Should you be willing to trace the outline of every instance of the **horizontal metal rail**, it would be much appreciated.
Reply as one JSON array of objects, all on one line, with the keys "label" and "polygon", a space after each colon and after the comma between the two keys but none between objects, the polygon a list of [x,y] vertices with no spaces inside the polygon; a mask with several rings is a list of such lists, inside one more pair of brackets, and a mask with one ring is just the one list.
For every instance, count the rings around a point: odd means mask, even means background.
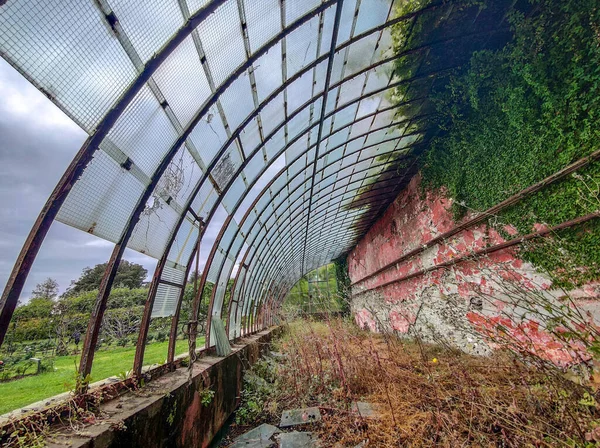
[{"label": "horizontal metal rail", "polygon": [[531,195],[577,171],[594,161],[600,159],[600,149],[589,155],[582,158],[531,186],[522,190],[503,201],[448,231],[426,242],[413,250],[386,264],[372,273],[353,282],[352,287],[368,279],[373,277],[398,264],[423,252],[429,248],[465,230],[483,222],[487,219],[496,215],[503,210],[511,206],[516,204],[525,198]]},{"label": "horizontal metal rail", "polygon": [[415,272],[380,284],[372,288],[354,292],[353,295],[361,295],[373,290],[397,283],[406,281],[421,276],[430,272],[452,266],[453,265],[467,261],[471,261],[476,258],[518,245],[537,238],[547,237],[560,231],[566,229],[579,225],[600,217],[600,210],[581,217],[561,223],[561,224],[519,237],[499,244],[475,251],[447,261]]}]

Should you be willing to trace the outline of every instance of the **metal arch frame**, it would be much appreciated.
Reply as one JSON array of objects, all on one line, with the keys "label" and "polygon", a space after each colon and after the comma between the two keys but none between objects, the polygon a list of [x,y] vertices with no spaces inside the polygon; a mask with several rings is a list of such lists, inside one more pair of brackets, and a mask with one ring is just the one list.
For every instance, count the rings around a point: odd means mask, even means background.
[{"label": "metal arch frame", "polygon": [[[289,168],[285,167],[277,174],[273,177],[269,183],[265,186],[263,190],[255,199],[253,203],[247,210],[244,218],[240,222],[240,230],[247,217],[251,211],[256,210],[255,205],[270,188],[275,181]],[[248,232],[248,238],[251,231],[254,226],[262,219],[262,221],[267,222],[270,218],[265,219],[261,217],[265,210],[271,203],[267,203],[265,206],[258,214],[257,220],[254,222],[252,226]],[[271,192],[272,196],[278,196],[281,191],[285,188],[287,188],[290,182],[284,185],[275,193]],[[291,195],[308,181],[308,178],[307,180],[299,184],[290,194]],[[348,143],[348,140],[347,142],[332,148],[325,154],[323,156],[336,149]],[[371,132],[367,132],[356,137],[356,139],[363,138],[367,137]],[[295,174],[292,180],[303,173],[307,167]],[[235,236],[234,236],[227,249],[226,253],[229,252],[231,245],[235,239]],[[303,197],[301,194],[288,208],[290,207]],[[391,151],[386,153],[391,157],[395,151]],[[379,172],[372,177],[380,176],[384,173]],[[277,207],[277,211],[283,205],[283,201]],[[322,168],[319,172],[324,171],[329,165]],[[349,177],[357,173],[352,173],[344,177]],[[234,286],[233,291],[234,296],[237,290]],[[371,146],[377,146],[383,142],[377,143]],[[300,154],[294,161],[303,156]],[[373,116],[379,112],[375,112],[371,115]],[[373,167],[371,166],[365,170],[371,169]],[[242,265],[244,265],[246,261],[242,261]],[[354,122],[347,125],[351,126]],[[401,149],[403,150],[407,149],[406,147]],[[254,238],[251,243],[254,244]],[[401,138],[395,138],[398,140],[402,139]],[[215,244],[219,244],[217,240]],[[365,118],[367,117],[362,117],[361,120]],[[245,244],[248,241],[244,240]],[[236,236],[239,231],[236,232]],[[364,158],[361,162],[365,160]],[[275,208],[273,212],[275,212]]]},{"label": "metal arch frame", "polygon": [[[277,213],[283,213],[280,209],[284,202],[282,201],[277,207],[272,210],[271,214],[266,217],[266,219],[262,216],[267,207],[273,203],[267,203],[264,208],[257,213],[257,218],[249,229],[247,238],[250,238],[250,233],[256,224],[261,220],[261,225],[264,226],[264,223],[269,221],[270,217]],[[342,177],[338,178],[338,180],[343,180],[349,177],[351,177],[363,171],[367,171],[375,167],[385,167],[390,161],[386,161],[378,165],[372,165],[362,170],[348,174]],[[383,170],[373,174],[360,180],[361,183],[372,178],[377,178],[385,174],[396,172],[393,168],[392,170]],[[348,184],[335,188],[326,195],[333,195],[334,192],[341,189],[345,189],[352,184]],[[290,192],[290,196],[303,186],[309,180],[307,179],[301,183]],[[412,146],[402,147],[400,150],[395,150],[387,153],[390,157],[400,151],[404,151]],[[303,197],[304,193],[288,205],[287,209],[291,208]],[[329,200],[343,196],[349,192],[347,190],[336,196],[332,196]],[[276,196],[289,185],[285,185],[272,195]],[[258,196],[256,202],[261,199],[263,193],[267,192],[270,185],[268,185],[260,196]],[[294,178],[302,174],[304,170],[296,174]],[[422,143],[417,143],[411,147],[422,145]],[[333,176],[338,173],[333,173],[326,178]],[[255,244],[255,238],[253,238],[251,244]],[[357,190],[363,187],[362,185],[353,190]],[[239,225],[242,225],[246,220],[242,220]],[[249,208],[249,212],[256,208]],[[244,243],[248,244],[248,240],[244,240]],[[317,215],[316,218],[321,218],[321,215]],[[373,156],[369,158],[375,158],[380,156]],[[278,178],[273,178],[274,183]],[[391,179],[385,179],[386,182]],[[283,228],[282,230],[287,230],[287,228]],[[402,140],[401,136],[398,140]],[[290,217],[290,221],[294,218]]]},{"label": "metal arch frame", "polygon": [[[412,82],[416,80],[424,79],[434,77],[437,73],[445,72],[453,68],[449,68],[442,71],[430,74],[421,75],[405,80],[401,80],[395,83],[387,85],[379,89],[377,89],[350,101],[339,108],[329,113],[328,116],[332,116],[336,112],[352,105],[367,97],[375,95],[403,84]],[[265,142],[274,135],[294,117],[313,103],[316,99],[311,99],[301,106],[288,117],[287,121],[283,122],[274,129],[269,137],[265,138]],[[306,133],[316,125],[312,125],[296,136],[281,150],[273,157],[272,162],[276,160],[283,152],[283,150],[290,146],[299,139]],[[389,60],[385,60],[366,68],[364,72],[375,67],[389,62]],[[361,74],[360,72],[334,84],[339,85]],[[253,151],[252,155],[248,157],[248,160],[256,154],[262,147],[266,143],[263,143]],[[232,178],[231,183],[233,183],[233,179],[241,172],[245,164],[243,164]],[[425,98],[419,98],[412,101],[420,101]],[[372,114],[361,117],[361,120],[366,118]],[[271,166],[267,165],[263,170],[263,172]],[[335,131],[336,132],[346,126],[343,126]],[[318,94],[316,100],[323,94]],[[216,210],[218,203],[214,206]],[[208,219],[212,216],[211,212]],[[250,191],[248,189],[244,194]],[[231,212],[235,214],[235,210]],[[225,194],[225,188],[223,195]]]},{"label": "metal arch frame", "polygon": [[[376,95],[403,83],[405,81],[401,81],[392,85],[388,85],[353,100],[343,105],[339,108],[329,113],[331,115],[362,100],[367,97]],[[248,161],[261,150],[268,140],[272,137],[288,123],[283,121],[281,124],[277,126],[265,140],[265,141],[258,146],[247,159]],[[310,129],[315,126],[311,124],[305,131],[301,132],[295,137],[273,157],[272,162],[273,162],[290,146],[302,137],[306,133],[310,132]],[[336,129],[334,133],[359,121],[377,114],[397,107],[398,105],[385,108],[366,115],[357,120]],[[318,94],[316,97],[306,102],[295,111],[291,115],[290,119],[301,113],[304,110],[320,97]],[[223,197],[233,182],[238,174],[242,172],[245,165],[244,163],[232,177],[229,183],[223,191]],[[217,199],[206,220],[209,221],[218,207],[220,203]],[[337,85],[340,85],[349,80],[353,77],[348,78],[340,81]],[[271,165],[266,165],[262,170],[263,174]],[[147,305],[147,313],[151,313],[151,306]],[[424,98],[418,98],[413,101],[422,101]],[[250,191],[251,187],[246,190],[244,194],[248,193]],[[256,179],[257,181],[260,177],[260,173]],[[232,215],[235,215],[235,211],[232,211]],[[179,221],[183,222],[183,216]],[[193,198],[188,202],[192,203]],[[366,132],[363,136],[368,135]],[[166,254],[164,257],[166,262]],[[164,262],[160,264],[164,266]],[[412,81],[411,79],[406,82]],[[199,189],[200,185],[196,188]],[[172,243],[173,239],[169,242]],[[192,211],[190,208],[188,211]],[[191,260],[192,255],[190,255]]]},{"label": "metal arch frame", "polygon": [[[171,53],[209,16],[229,0],[212,0],[209,4],[194,13],[154,57],[147,62],[143,70],[123,94],[117,103],[105,116],[78,152],[50,196],[31,230],[12,271],[0,301],[0,345],[2,344],[7,328],[32,265],[51,224],[55,219],[71,188],[83,172],[104,139],[129,104]],[[176,149],[169,151],[153,175],[151,180],[130,218],[130,223],[123,232],[119,242],[115,246],[100,287],[99,299],[90,318],[92,328],[88,327],[88,333],[96,333],[95,337],[89,338],[85,336],[80,371],[84,375],[90,372],[93,358],[93,347],[97,339],[97,333],[107,297],[116,273],[116,269],[133,228],[131,223],[137,220],[147,200],[171,158],[185,141],[190,132],[184,132],[171,147]],[[205,113],[218,99],[223,91],[258,59],[280,40],[280,36],[288,34],[319,13],[334,4],[336,0],[328,0],[284,29],[273,39],[275,43],[269,47],[270,41],[254,53],[252,57],[234,71],[229,77],[205,103],[186,127],[191,130]],[[213,166],[209,166],[208,172],[212,171]]]},{"label": "metal arch frame", "polygon": [[[290,225],[294,225],[294,229],[289,231],[291,232],[297,228],[298,226],[302,224],[302,221],[297,221],[297,219],[294,223],[290,223]],[[261,219],[269,204],[267,204],[263,210],[261,210],[259,218],[258,217],[256,222],[254,223],[258,222],[258,219]],[[297,199],[294,203],[298,202],[297,201],[302,199],[303,195]],[[306,181],[305,182],[299,185],[298,188],[305,185]],[[252,241],[252,245],[258,236],[257,234],[253,240]],[[375,178],[381,174],[376,174],[371,177]],[[290,216],[290,221],[294,220],[294,218]],[[283,204],[282,202],[278,208],[280,208]],[[285,228],[281,230],[287,230],[287,228]],[[248,264],[252,263],[251,262],[250,260]],[[266,219],[262,219],[263,222]],[[276,212],[272,212],[271,215],[274,213]],[[290,208],[292,207],[287,207]],[[298,216],[297,214],[296,217]],[[260,242],[259,245],[260,247]]]},{"label": "metal arch frame", "polygon": [[[260,195],[256,198],[253,205],[257,203],[263,195],[264,194],[268,191],[270,187],[284,171],[288,169],[284,167],[278,175],[278,176],[274,177],[270,183],[266,186],[264,188]],[[249,235],[252,229],[259,221],[262,217],[262,215],[267,208],[271,203],[267,203],[263,209],[259,212],[256,220],[248,232],[248,236]],[[308,180],[308,179],[302,183],[297,186],[290,194],[290,196],[298,189],[304,185]],[[242,261],[242,265],[244,265],[247,263],[245,261],[248,254],[250,250],[250,247],[249,247]],[[303,194],[297,198],[294,202],[287,207],[290,208],[304,196],[304,194]],[[239,275],[237,275],[232,288],[233,289],[235,295],[237,281],[239,276]],[[255,207],[249,207],[246,213],[246,217],[251,211],[256,210]],[[277,196],[283,189],[287,187],[287,184],[280,188],[280,190],[275,193],[274,196]],[[376,178],[382,175],[385,172],[380,172],[378,173],[373,175],[372,177]],[[269,220],[271,215],[276,211],[274,208],[272,212],[267,219],[262,219],[263,223]],[[350,177],[356,174],[356,172],[354,172],[343,177]],[[259,235],[256,235],[252,240],[252,241],[249,245],[249,246],[254,244],[254,240]],[[259,249],[261,243],[259,243],[256,250],[255,254],[252,255],[255,256],[258,251],[258,247]],[[241,226],[245,220],[245,217],[240,223],[240,228],[242,227]],[[277,209],[278,209],[283,205],[283,201],[282,203],[278,205]],[[303,170],[296,174],[296,176],[297,176],[301,174],[304,170]],[[388,162],[384,162],[381,166],[385,166]],[[373,167],[369,167],[364,170],[365,171],[372,168]],[[290,217],[290,223],[294,218]],[[362,135],[363,137],[369,133],[366,133]],[[299,221],[296,221],[295,225],[297,225]],[[390,157],[393,152],[389,153]],[[246,264],[250,265],[251,261]],[[287,227],[283,229],[283,230],[287,230]],[[348,185],[343,186],[347,188]],[[345,191],[342,195],[347,193]],[[247,293],[247,295],[253,295],[248,293]],[[401,149],[405,149],[407,148],[403,148]],[[304,210],[302,210],[303,214]],[[332,175],[335,174],[334,172]],[[248,275],[247,272],[246,275]],[[239,274],[239,270],[238,273]]]},{"label": "metal arch frame", "polygon": [[[242,263],[245,263],[247,257],[250,252],[251,248],[249,246],[243,258]],[[236,275],[236,278],[234,282],[234,285],[233,290],[235,294],[235,286],[237,283],[240,275]],[[382,206],[386,204],[388,202],[384,201],[382,204]],[[301,195],[299,198],[295,200],[295,202],[301,199]],[[237,312],[237,307],[238,305],[236,303],[236,314]],[[246,293],[245,296],[250,296],[248,295],[251,295]],[[245,287],[245,283],[241,286]],[[237,318],[237,313],[236,315],[236,320]],[[414,161],[413,164],[415,163]]]},{"label": "metal arch frame", "polygon": [[[8,325],[4,325],[6,319],[10,320],[16,301],[14,297],[19,295],[33,261],[50,225],[64,201],[69,190],[88,164],[100,143],[142,86],[146,84],[156,70],[175,48],[196,29],[197,25],[218,7],[225,3],[225,0],[213,0],[210,4],[195,13],[186,22],[165,45],[161,51],[151,59],[114,107],[107,113],[94,133],[86,142],[72,162],[43,209],[26,242],[0,302],[0,343],[3,338]],[[116,268],[135,223],[135,215],[142,211],[145,203],[143,194],[131,217],[128,231],[124,231],[122,237],[115,247],[109,264],[114,269],[108,269],[101,286],[102,296],[109,294]],[[212,106],[231,83],[251,66],[253,62],[265,53],[270,47],[265,45],[231,75],[206,102]],[[174,150],[168,153],[152,176],[151,184],[146,188],[148,197],[152,191],[152,183],[157,183],[172,157],[188,137],[184,132],[173,146]],[[103,311],[100,299],[89,322],[95,321],[98,325]],[[309,20],[334,3],[330,2],[322,5],[303,17]],[[199,111],[188,127],[193,128],[204,114],[201,112],[209,105]],[[291,25],[279,32],[277,42],[294,29]],[[92,356],[81,363],[83,373],[91,367]],[[218,160],[216,156],[211,167],[207,170],[209,174]],[[425,10],[430,10],[441,5],[431,5]],[[293,23],[300,27],[302,18]],[[93,346],[91,339],[87,345],[88,349]],[[386,26],[381,26],[370,31],[373,32]],[[398,23],[402,18],[398,18],[394,23]]]},{"label": "metal arch frame", "polygon": [[[376,217],[379,214],[381,209],[385,206],[389,204],[389,201],[385,200],[381,201],[379,206],[379,210],[372,215],[376,216],[373,219],[376,219]],[[410,169],[412,165],[404,174],[402,178],[403,179],[410,173]],[[361,226],[366,228],[369,224],[362,224]],[[418,158],[418,157],[416,157],[413,161],[413,166]],[[374,202],[369,200],[368,204],[372,205]],[[290,287],[294,284],[292,279],[292,283],[287,285]],[[278,269],[280,270],[284,267],[280,266]],[[273,269],[277,269],[274,267],[270,271],[273,272]],[[315,244],[319,243],[318,242],[318,241],[314,243]],[[321,263],[319,260],[319,262],[315,264],[317,264]],[[362,228],[358,230],[362,231]],[[357,229],[356,227],[353,228]],[[277,305],[280,306],[281,304]],[[348,218],[343,218],[346,219]],[[289,260],[289,255],[288,258]]]},{"label": "metal arch frame", "polygon": [[[324,60],[325,55],[318,58],[291,77],[265,99],[239,126],[214,157],[206,172],[197,184],[186,205],[183,209],[192,212],[191,208],[191,204],[195,198],[195,196],[210,174],[214,166],[229,147],[237,138],[246,125],[250,123],[270,101],[274,99],[291,84],[303,75],[314,68]],[[356,42],[386,28],[402,21],[409,20],[424,13],[437,8],[442,5],[429,5],[431,6],[409,14],[390,20],[379,26],[366,31],[346,41],[336,48],[336,53]],[[374,68],[404,56],[418,52],[433,46],[466,37],[466,36],[454,37],[429,43],[413,49],[409,49],[371,65],[334,84],[332,88],[338,87],[345,82],[363,74]],[[244,162],[236,174],[231,177],[227,187],[223,190],[216,203],[215,208],[219,205],[219,200],[225,196],[226,190],[239,174],[246,165],[247,161],[251,160],[270,138],[290,122],[292,118],[296,116],[314,101],[325,95],[325,90],[312,99],[313,101],[308,102],[301,106],[286,118],[286,120],[276,127],[269,136],[265,138],[263,143],[254,150],[246,157]],[[185,213],[183,213],[174,229],[165,249],[165,253],[157,266],[161,271],[166,261],[166,257],[179,227],[185,216]],[[276,41],[276,37],[264,45],[270,48],[282,39]],[[356,101],[352,101],[345,104],[344,107],[352,105]],[[148,306],[149,310],[145,310],[145,315],[151,312],[151,306]],[[308,15],[297,20],[294,24],[305,19]],[[420,75],[408,81],[421,79]],[[208,223],[213,213],[210,213],[207,219]],[[149,325],[149,316],[144,319]],[[370,93],[373,96],[379,89]],[[194,121],[193,119],[188,126],[192,125]],[[317,15],[315,12],[311,18]],[[451,68],[443,70],[444,71],[451,70]],[[136,359],[140,356],[138,352]]]},{"label": "metal arch frame", "polygon": [[[165,154],[152,176],[150,184],[146,188],[139,199],[108,262],[106,271],[100,286],[98,296],[90,320],[82,348],[82,353],[80,367],[80,375],[85,376],[91,372],[95,347],[106,305],[119,264],[130,237],[148,201],[160,179],[179,149],[185,142],[195,127],[232,83],[247,70],[252,66],[254,62],[280,41],[282,36],[287,35],[318,14],[331,6],[335,0],[328,0],[307,14],[296,20],[258,50],[232,73],[223,82],[198,110]],[[210,176],[219,159],[222,154],[217,154],[208,165],[202,179],[204,180]],[[190,206],[185,206],[184,211],[188,210]]]},{"label": "metal arch frame", "polygon": [[[269,267],[263,267],[262,271],[257,274],[259,278],[255,279],[254,294],[260,286],[261,282],[270,275],[273,275],[273,270],[282,269],[281,265],[278,269],[273,262]],[[385,192],[381,196],[384,200],[377,202],[371,201],[371,204],[379,205],[381,203],[389,203],[389,199],[396,190],[385,187]],[[293,241],[289,247],[289,254],[285,254],[288,252],[288,247],[284,247],[284,252],[279,254],[289,258],[297,248],[298,244],[303,244],[297,241]],[[346,236],[347,229],[343,229],[336,234],[329,235],[324,241],[331,239],[339,239],[339,236]],[[344,222],[349,219],[353,222],[362,217],[353,216],[349,217],[344,217],[335,222],[339,224]],[[300,221],[296,220],[294,224],[294,229],[290,230],[292,232],[296,232],[303,223],[304,219],[303,217]],[[314,246],[320,243],[319,241],[314,241],[309,245]],[[252,291],[249,294],[250,297],[254,296]],[[284,258],[282,262],[283,263],[288,258]],[[313,265],[309,270],[315,269]],[[349,241],[350,246],[353,241]],[[312,263],[316,265],[320,263]],[[301,272],[300,275],[304,275]],[[367,227],[366,223],[364,226]]]},{"label": "metal arch frame", "polygon": [[[392,125],[385,126],[381,128],[377,128],[376,130],[372,130],[370,131],[355,137],[356,138],[351,138],[347,140],[344,143],[332,148],[325,154],[323,156],[336,149],[340,147],[344,146],[351,141],[355,139],[363,138],[367,138],[370,133],[390,127],[395,125],[392,124]],[[384,110],[379,110],[372,113],[364,116],[359,119],[352,122],[335,130],[336,133],[343,129],[351,126],[355,123],[359,121],[363,120],[369,117],[373,117],[379,113],[386,109],[382,109]],[[302,153],[292,161],[288,163],[288,167],[292,165],[301,157],[307,152],[311,150],[314,145],[311,145],[306,151]],[[385,140],[377,143],[369,146],[375,146],[379,144],[385,143]],[[338,110],[342,109],[348,105],[345,105],[332,112],[333,113],[337,112]],[[319,172],[324,170],[328,165],[322,168]],[[248,209],[250,210],[254,208],[254,204]],[[273,183],[279,175],[279,174],[273,179]],[[216,241],[215,244],[219,244],[219,241]],[[362,97],[371,95],[372,93],[366,95]],[[396,126],[401,123],[396,123]],[[271,185],[272,181],[268,184]],[[235,212],[236,208],[232,211]],[[290,142],[290,146],[291,144],[294,142]],[[278,157],[274,156],[274,159]],[[361,162],[365,160],[364,158]],[[261,195],[262,197],[262,192]]]},{"label": "metal arch frame", "polygon": [[[278,173],[274,176],[264,189],[257,197],[254,202],[246,211],[245,217],[254,209],[257,202],[274,182],[278,179],[281,174],[286,171],[291,165],[304,156],[307,152],[311,150],[313,145],[311,147],[307,149],[307,151],[300,154],[292,161]],[[346,142],[337,146],[333,147],[324,154],[322,155],[324,156],[338,148],[346,145],[350,141],[357,139],[369,137],[367,136],[374,131],[369,131],[346,141]],[[356,120],[344,126],[344,127],[348,127],[352,126],[356,122],[362,120],[370,116],[374,116],[382,111],[377,111],[367,116],[361,117],[360,120]],[[246,193],[247,193],[251,190],[249,188],[241,199],[236,206],[232,211],[232,215],[236,213],[237,209],[244,199]],[[223,230],[216,239],[214,245],[215,251],[225,231]],[[239,232],[239,227],[238,230],[234,235],[226,252],[227,254],[230,248]],[[377,128],[377,130],[385,129],[399,124],[401,123],[396,123],[391,125],[385,126],[381,128]],[[215,252],[212,252],[207,261],[207,266],[208,266],[213,257]],[[287,184],[283,185],[278,192],[274,195],[278,195],[280,191],[281,191],[288,186],[289,182]],[[387,140],[380,142],[368,146],[376,146],[384,143],[391,140]],[[301,174],[305,170],[300,170],[290,181],[294,179]],[[252,185],[260,179],[260,174],[252,184]],[[239,223],[240,226],[245,222],[245,218]],[[394,151],[391,151],[385,154],[393,155]],[[320,169],[319,172],[323,171],[328,165]],[[226,227],[229,222],[223,224],[224,229]],[[266,166],[263,172],[267,170],[270,166]],[[402,138],[398,137],[392,140],[399,140]],[[285,151],[286,147],[281,150],[282,154]],[[303,183],[297,186],[295,190],[299,188]],[[213,296],[216,292],[216,289],[213,290]],[[289,146],[293,144],[291,141],[288,145]],[[278,157],[277,155],[272,158],[275,159]],[[208,271],[208,268],[205,268],[205,271]],[[216,277],[220,277],[220,270],[218,276]],[[361,161],[368,160],[366,159],[362,159]],[[377,176],[381,175],[381,173],[378,173]],[[374,156],[370,158],[378,157]],[[225,262],[222,260],[222,264]],[[340,130],[338,129],[336,132]],[[255,222],[253,225],[257,223]]]},{"label": "metal arch frame", "polygon": [[[333,38],[330,46],[328,68],[328,78],[331,74],[331,68],[333,57],[336,51],[337,36],[343,5],[343,0],[336,0],[336,13],[333,28]],[[211,265],[219,245],[214,243],[204,269],[197,295],[194,300],[194,304],[198,303],[201,299]],[[214,302],[215,292],[218,287],[219,276],[217,279],[217,283],[211,295],[207,319],[205,342],[206,346],[210,347],[210,340],[212,313]],[[230,214],[226,219],[217,237],[219,242],[235,214],[233,209]],[[238,177],[239,173],[235,173],[230,179],[227,186],[223,191],[219,199],[215,205],[220,202],[226,194],[226,192],[233,183],[232,181]],[[321,96],[323,96],[322,102],[326,103],[328,88],[328,81],[326,77],[325,84]],[[301,111],[315,103],[311,94],[311,100],[306,107],[300,106],[296,111],[298,116]],[[288,116],[283,122],[285,127],[290,120]],[[274,156],[268,166],[279,156]],[[239,172],[243,171],[244,165],[243,163]],[[317,52],[315,62],[319,58]],[[250,160],[255,154],[245,160]],[[192,309],[196,309],[195,305]],[[300,135],[305,135],[301,132]]]},{"label": "metal arch frame", "polygon": [[[410,80],[402,80],[375,90],[356,98],[328,114],[331,115],[362,100],[370,96],[373,96],[402,84],[416,80],[427,78],[433,76],[428,74],[409,79]],[[322,93],[313,98],[312,98],[306,102],[291,114],[287,121],[280,123],[265,140],[265,141],[258,146],[246,160],[249,160],[258,153],[270,138],[271,138],[280,130],[292,119],[308,107],[322,95]],[[312,125],[303,132],[301,132],[295,137],[281,150],[273,157],[272,162],[274,162],[288,147],[301,138],[304,134],[309,132],[316,125]],[[237,172],[233,175],[228,184],[223,190],[221,197],[225,196],[226,192],[233,183],[233,182],[246,165],[246,162],[239,167]],[[209,221],[220,204],[218,199],[208,215],[207,221]],[[336,85],[340,85],[349,80],[361,74],[360,72],[336,83]],[[394,107],[390,107],[378,111],[372,114],[368,114],[362,117],[361,120],[384,110],[392,109]],[[376,64],[372,67],[369,67],[365,70],[374,68],[378,65],[382,65],[390,61],[380,62],[380,64]],[[334,133],[347,126],[346,124],[335,131]],[[263,168],[263,172],[271,166],[267,165]],[[421,101],[425,98],[418,98],[413,101]],[[193,201],[194,197],[190,197],[189,204]],[[200,187],[200,184],[196,187],[197,191]],[[245,193],[249,192],[250,188],[245,192]],[[231,214],[235,215],[235,211]],[[187,210],[191,212],[191,209]]]},{"label": "metal arch frame", "polygon": [[[456,36],[451,39],[452,40],[463,38],[467,37],[467,35],[462,35],[460,36]],[[482,34],[482,33],[470,33],[473,34]],[[499,31],[497,30],[493,30],[492,32]],[[483,33],[484,34],[488,34],[490,32],[485,32],[487,33]],[[357,76],[359,74],[356,74],[353,76]],[[381,61],[379,62],[384,62],[382,61]]]},{"label": "metal arch frame", "polygon": [[52,223],[55,219],[70,190],[91,160],[99,145],[105,137],[129,104],[164,61],[187,37],[194,28],[228,0],[215,0],[196,12],[175,34],[165,45],[162,50],[147,62],[143,70],[121,96],[117,102],[106,114],[97,126],[92,135],[88,137],[67,168],[46,202],[30,231],[12,270],[0,300],[0,345],[2,345],[6,332],[32,265]]}]

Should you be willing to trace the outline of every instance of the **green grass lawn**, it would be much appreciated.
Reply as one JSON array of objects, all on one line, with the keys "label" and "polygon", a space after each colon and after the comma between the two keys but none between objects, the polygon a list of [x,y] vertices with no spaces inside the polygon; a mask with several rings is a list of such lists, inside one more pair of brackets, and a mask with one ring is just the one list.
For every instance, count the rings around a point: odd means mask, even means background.
[{"label": "green grass lawn", "polygon": [[[54,363],[55,371],[27,377],[17,380],[0,384],[0,415],[13,410],[73,389],[75,382],[75,374],[79,361],[79,355],[56,357]],[[94,382],[131,370],[135,352],[135,347],[119,347],[114,349],[100,350],[95,354],[91,377]],[[145,352],[144,365],[166,362],[168,341],[148,344]],[[176,354],[187,353],[188,347],[188,340],[177,340]],[[204,338],[199,338],[196,346],[201,347],[204,342]]]}]

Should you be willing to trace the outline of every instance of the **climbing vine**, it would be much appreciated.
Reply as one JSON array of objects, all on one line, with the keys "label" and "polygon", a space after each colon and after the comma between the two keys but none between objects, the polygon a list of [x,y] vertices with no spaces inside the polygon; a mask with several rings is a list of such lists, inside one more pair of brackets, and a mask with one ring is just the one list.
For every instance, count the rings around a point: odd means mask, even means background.
[{"label": "climbing vine", "polygon": [[[492,27],[497,27],[499,34],[474,47],[452,41],[454,53],[449,54],[445,65],[449,72],[434,83],[401,86],[392,100],[405,102],[427,95],[426,109],[430,114],[420,127],[427,139],[427,150],[421,158],[424,188],[443,188],[454,200],[454,216],[458,220],[467,212],[484,210],[600,148],[600,8],[596,0],[536,0],[517,2],[502,11],[501,5],[510,3],[499,0],[487,0],[477,3],[472,2],[460,13],[453,12],[453,17],[470,18],[474,11],[496,11]],[[532,232],[535,224],[555,225],[600,209],[600,162],[593,162],[574,176],[554,184],[523,200],[494,218],[494,224],[514,226],[522,235]],[[600,277],[600,222],[596,221],[560,232],[551,244],[530,244],[523,252],[523,257],[550,272],[559,286],[571,287]],[[460,21],[449,19],[439,26],[434,37],[421,32],[428,27],[403,25],[395,30],[394,43],[398,53],[407,46],[417,48],[425,42],[452,38]],[[417,66],[438,69],[439,49],[432,48],[426,57],[417,52],[402,58],[396,64],[397,75],[403,77],[414,75]],[[400,108],[403,115],[412,117],[417,113],[414,104]],[[440,24],[447,9],[441,8],[436,17]],[[423,24],[433,21],[432,14]]]}]

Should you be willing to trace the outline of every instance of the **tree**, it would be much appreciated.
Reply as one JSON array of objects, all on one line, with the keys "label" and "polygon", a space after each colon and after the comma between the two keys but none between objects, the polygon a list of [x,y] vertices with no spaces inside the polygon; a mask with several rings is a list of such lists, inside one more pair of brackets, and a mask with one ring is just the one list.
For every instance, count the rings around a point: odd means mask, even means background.
[{"label": "tree", "polygon": [[[113,283],[113,287],[118,288],[127,288],[131,289],[143,287],[142,286],[147,275],[147,271],[142,265],[130,262],[126,260],[122,260],[119,266]],[[101,281],[107,268],[107,263],[97,264],[94,268],[86,267],[78,280],[72,282],[65,295],[66,297],[78,295],[85,292],[99,289]]]},{"label": "tree", "polygon": [[32,298],[39,298],[48,299],[52,300],[56,298],[58,294],[58,285],[57,281],[51,278],[47,278],[44,282],[37,284],[32,293]]},{"label": "tree", "polygon": [[44,318],[48,318],[50,315],[55,303],[52,299],[40,297],[41,298],[33,298],[26,304],[18,307],[15,311],[14,315],[14,319]]}]

